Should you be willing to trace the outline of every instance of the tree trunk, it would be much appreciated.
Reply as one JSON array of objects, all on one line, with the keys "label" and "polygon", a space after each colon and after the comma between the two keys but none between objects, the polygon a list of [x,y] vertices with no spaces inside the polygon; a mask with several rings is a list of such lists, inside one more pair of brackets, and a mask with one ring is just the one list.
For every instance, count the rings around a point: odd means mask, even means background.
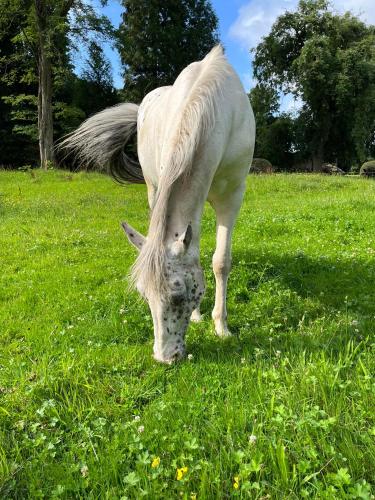
[{"label": "tree trunk", "polygon": [[38,127],[39,139],[40,159],[41,167],[45,169],[54,162],[53,137],[52,91],[52,66],[49,53],[47,31],[47,13],[45,0],[35,0],[35,7],[37,20],[38,34],[38,74],[39,78],[38,95]]},{"label": "tree trunk", "polygon": [[316,150],[313,154],[312,161],[312,168],[313,172],[321,172],[324,159],[324,144],[321,140]]}]

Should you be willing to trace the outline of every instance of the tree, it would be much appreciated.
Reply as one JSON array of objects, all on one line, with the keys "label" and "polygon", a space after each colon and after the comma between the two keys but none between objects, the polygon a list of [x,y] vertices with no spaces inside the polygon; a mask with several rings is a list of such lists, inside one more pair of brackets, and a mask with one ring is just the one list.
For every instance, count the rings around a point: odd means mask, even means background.
[{"label": "tree", "polygon": [[89,46],[88,51],[89,56],[86,61],[86,66],[82,74],[83,78],[96,84],[101,88],[105,88],[112,89],[113,85],[112,70],[111,65],[107,58],[104,55],[102,48],[95,41],[91,41]]},{"label": "tree", "polygon": [[[52,106],[52,50],[48,26],[50,10],[46,0],[35,0],[34,5],[35,11],[36,43],[38,58],[37,62],[39,83],[38,88],[38,125],[39,139],[40,157],[41,165],[46,168],[49,162],[53,162],[54,157],[53,152],[53,129]],[[57,16],[65,18],[69,11],[70,7],[70,2],[68,2]]]},{"label": "tree", "polygon": [[203,58],[218,41],[217,29],[218,25],[218,20],[209,0],[121,0],[124,7],[123,20],[118,33],[118,47],[124,68],[125,92],[126,99],[131,101],[140,102],[145,95],[156,87],[171,84],[186,65],[192,62]]},{"label": "tree", "polygon": [[37,154],[37,149],[35,145],[35,139],[37,135],[36,118],[36,102],[37,82],[34,74],[30,69],[34,62],[32,53],[25,50],[25,45],[19,35],[19,24],[25,21],[27,13],[22,9],[21,1],[0,0],[0,142],[0,165],[6,166],[26,164],[29,159],[34,160]]},{"label": "tree", "polygon": [[[37,76],[37,100],[38,134],[41,166],[47,168],[54,157],[53,150],[53,96],[55,88],[68,66],[68,52],[73,43],[68,34],[74,34],[76,38],[87,42],[90,32],[94,32],[105,37],[112,35],[112,28],[108,19],[103,16],[97,16],[92,6],[84,0],[0,0],[0,10],[2,14],[2,23],[3,31],[12,19],[17,15],[17,32],[12,39],[21,54],[28,60],[32,59],[34,65],[26,67],[26,74]],[[20,102],[19,95],[14,98],[13,102],[17,107]],[[1,63],[6,64],[7,60],[3,59]],[[12,103],[11,97],[7,103]]]},{"label": "tree", "polygon": [[249,97],[253,110],[257,126],[257,129],[268,123],[272,120],[274,116],[279,110],[279,100],[277,92],[272,86],[268,86],[265,84],[259,84],[252,88],[249,94]]},{"label": "tree", "polygon": [[300,0],[297,12],[286,12],[277,19],[270,32],[255,49],[254,74],[261,83],[266,83],[275,90],[293,94],[303,99],[303,115],[312,119],[300,121],[310,128],[304,135],[310,139],[308,145],[313,161],[313,168],[319,170],[324,160],[337,160],[340,167],[348,168],[355,158],[360,159],[366,154],[366,144],[374,129],[375,113],[375,32],[373,26],[367,26],[357,18],[350,14],[338,15],[330,11],[327,0]]},{"label": "tree", "polygon": [[75,92],[73,97],[75,105],[84,111],[87,117],[95,113],[102,109],[113,105],[119,102],[119,98],[113,84],[112,69],[110,62],[105,56],[102,49],[95,41],[91,41],[88,48],[88,57],[86,61],[85,67],[80,78],[78,78],[75,87]]}]

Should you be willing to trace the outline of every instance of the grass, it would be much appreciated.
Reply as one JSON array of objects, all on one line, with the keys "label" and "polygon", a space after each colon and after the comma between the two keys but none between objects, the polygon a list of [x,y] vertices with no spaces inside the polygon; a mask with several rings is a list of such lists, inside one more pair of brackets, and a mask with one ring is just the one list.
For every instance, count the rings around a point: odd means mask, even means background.
[{"label": "grass", "polygon": [[214,247],[214,216],[207,206],[202,224],[202,261],[208,289],[202,305],[205,321],[190,326],[186,344],[194,359],[170,367],[156,364],[152,359],[152,321],[147,307],[137,295],[126,290],[126,274],[136,254],[125,240],[118,223],[125,219],[145,233],[148,219],[144,186],[121,187],[97,173],[35,172],[0,172],[0,498],[174,499],[248,498],[255,499],[317,498],[322,499],[373,498],[375,487],[375,389],[374,292],[375,270],[375,183],[370,180],[300,175],[250,176],[245,201],[235,230],[228,305],[230,327],[236,336],[225,341],[215,338],[209,317],[213,305],[214,283],[210,262]]}]

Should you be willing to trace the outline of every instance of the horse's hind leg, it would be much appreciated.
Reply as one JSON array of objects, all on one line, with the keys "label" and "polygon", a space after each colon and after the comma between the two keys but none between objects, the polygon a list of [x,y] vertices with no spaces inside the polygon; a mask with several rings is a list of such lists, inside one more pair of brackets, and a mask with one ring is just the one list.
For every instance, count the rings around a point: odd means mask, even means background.
[{"label": "horse's hind leg", "polygon": [[226,297],[227,291],[227,283],[231,265],[231,245],[232,233],[235,221],[242,202],[245,185],[244,183],[231,193],[225,193],[225,196],[211,197],[210,202],[216,213],[217,224],[216,229],[216,247],[212,262],[216,283],[215,304],[212,313],[216,334],[223,337],[231,335],[227,325]]}]

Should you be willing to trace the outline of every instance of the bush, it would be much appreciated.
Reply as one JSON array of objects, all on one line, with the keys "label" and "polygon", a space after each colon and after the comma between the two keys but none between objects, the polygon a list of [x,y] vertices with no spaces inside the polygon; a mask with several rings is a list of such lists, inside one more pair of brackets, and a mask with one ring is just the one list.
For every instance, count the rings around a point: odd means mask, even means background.
[{"label": "bush", "polygon": [[250,168],[249,173],[261,174],[262,173],[269,174],[273,173],[273,168],[271,162],[266,159],[260,158],[254,158],[252,164]]},{"label": "bush", "polygon": [[368,161],[363,164],[360,170],[360,175],[362,176],[371,177],[375,177],[375,160],[370,160],[372,161]]}]

